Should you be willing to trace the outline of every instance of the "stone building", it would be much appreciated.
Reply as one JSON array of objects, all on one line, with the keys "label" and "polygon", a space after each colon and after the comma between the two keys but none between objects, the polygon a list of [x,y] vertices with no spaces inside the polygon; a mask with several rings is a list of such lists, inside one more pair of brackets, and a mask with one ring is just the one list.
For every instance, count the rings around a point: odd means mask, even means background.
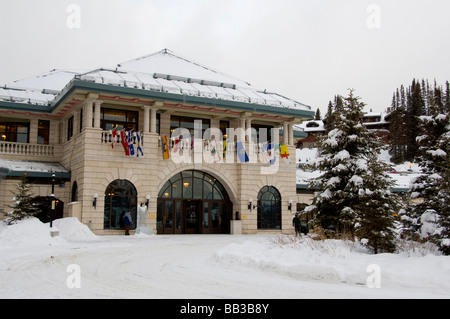
[{"label": "stone building", "polygon": [[[313,118],[314,112],[307,106],[278,94],[262,90],[179,56],[167,49],[117,65],[116,69],[100,69],[81,74],[59,70],[0,86],[0,208],[6,210],[19,177],[26,173],[33,188],[34,195],[49,218],[77,217],[96,234],[123,234],[123,213],[131,210],[135,227],[149,229],[158,234],[185,234],[239,233],[250,234],[265,232],[291,233],[296,199],[296,169],[293,125]],[[53,210],[50,204],[54,199],[56,204]]]}]

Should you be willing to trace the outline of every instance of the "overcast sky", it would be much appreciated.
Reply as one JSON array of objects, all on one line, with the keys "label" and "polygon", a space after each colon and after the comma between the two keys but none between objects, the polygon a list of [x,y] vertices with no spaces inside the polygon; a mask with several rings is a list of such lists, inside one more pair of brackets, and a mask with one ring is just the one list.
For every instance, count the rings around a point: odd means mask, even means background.
[{"label": "overcast sky", "polygon": [[389,107],[394,90],[401,85],[409,85],[413,78],[435,80],[441,85],[450,79],[450,0],[318,0],[314,1],[292,0],[91,0],[0,0],[0,84],[40,74],[53,69],[73,70],[81,72],[101,67],[114,67],[119,63],[167,48],[180,55],[226,74],[246,81],[259,88],[274,91],[325,112],[329,101],[337,94],[347,95],[347,88],[353,88],[367,105],[366,110],[382,111]]}]

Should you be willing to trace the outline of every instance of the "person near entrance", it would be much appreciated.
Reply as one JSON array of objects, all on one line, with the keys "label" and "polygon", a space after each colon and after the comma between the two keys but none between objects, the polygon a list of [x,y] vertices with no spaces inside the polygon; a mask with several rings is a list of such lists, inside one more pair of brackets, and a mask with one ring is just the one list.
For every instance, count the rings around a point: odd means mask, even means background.
[{"label": "person near entrance", "polygon": [[301,235],[301,221],[298,213],[296,213],[292,223],[295,228],[296,237]]},{"label": "person near entrance", "polygon": [[129,231],[131,226],[133,223],[131,213],[129,210],[127,213],[125,213],[123,218],[125,227],[125,235],[130,235]]}]

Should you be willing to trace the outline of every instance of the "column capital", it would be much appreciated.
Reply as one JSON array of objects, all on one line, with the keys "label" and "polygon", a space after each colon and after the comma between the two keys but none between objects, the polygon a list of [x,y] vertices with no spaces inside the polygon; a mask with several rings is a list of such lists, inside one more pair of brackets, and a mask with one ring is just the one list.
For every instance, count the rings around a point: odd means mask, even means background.
[{"label": "column capital", "polygon": [[152,107],[158,108],[162,108],[164,106],[164,102],[160,101],[155,101],[152,103]]}]

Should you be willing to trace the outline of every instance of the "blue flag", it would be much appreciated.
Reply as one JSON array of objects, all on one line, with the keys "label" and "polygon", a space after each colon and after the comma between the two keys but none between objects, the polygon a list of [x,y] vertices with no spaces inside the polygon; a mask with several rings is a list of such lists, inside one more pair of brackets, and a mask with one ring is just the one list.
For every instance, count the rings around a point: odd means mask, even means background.
[{"label": "blue flag", "polygon": [[249,162],[249,159],[244,147],[241,141],[236,143],[237,149],[237,154],[239,159],[241,163],[248,162]]}]

